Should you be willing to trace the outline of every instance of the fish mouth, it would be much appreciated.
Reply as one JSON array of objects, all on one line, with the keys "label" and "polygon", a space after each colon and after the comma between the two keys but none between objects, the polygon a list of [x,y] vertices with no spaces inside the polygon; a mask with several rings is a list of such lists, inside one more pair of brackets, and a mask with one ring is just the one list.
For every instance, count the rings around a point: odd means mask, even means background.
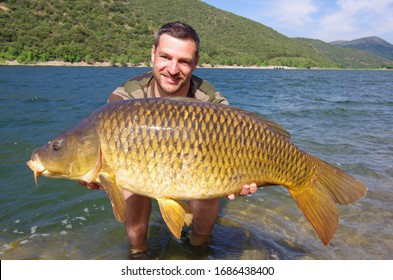
[{"label": "fish mouth", "polygon": [[37,187],[38,189],[38,184],[37,177],[41,175],[46,169],[45,168],[39,161],[35,160],[30,160],[26,162],[29,167],[34,173],[34,180]]}]

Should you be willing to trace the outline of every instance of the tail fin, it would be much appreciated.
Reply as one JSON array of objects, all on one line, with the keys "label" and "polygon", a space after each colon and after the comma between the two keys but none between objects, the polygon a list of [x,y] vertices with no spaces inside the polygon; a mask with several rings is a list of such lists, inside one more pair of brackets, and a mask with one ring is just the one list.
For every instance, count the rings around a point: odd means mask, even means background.
[{"label": "tail fin", "polygon": [[310,185],[303,188],[297,188],[293,190],[289,190],[292,196],[296,201],[302,212],[315,229],[321,240],[324,245],[328,245],[333,237],[338,225],[338,211],[335,204],[346,205],[354,202],[364,197],[367,191],[367,187],[348,174],[319,159],[314,158],[319,170],[314,180]]}]

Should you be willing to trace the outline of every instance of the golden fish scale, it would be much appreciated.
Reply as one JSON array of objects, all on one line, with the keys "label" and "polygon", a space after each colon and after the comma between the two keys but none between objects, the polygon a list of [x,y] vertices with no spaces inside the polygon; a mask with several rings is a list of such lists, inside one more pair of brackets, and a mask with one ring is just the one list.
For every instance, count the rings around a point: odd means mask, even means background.
[{"label": "golden fish scale", "polygon": [[153,197],[169,197],[181,199],[191,199],[217,197],[239,191],[245,183],[255,182],[259,185],[274,184],[282,184],[290,188],[300,187],[310,182],[315,177],[314,162],[311,157],[297,149],[287,138],[268,125],[269,122],[259,117],[231,107],[201,102],[176,101],[165,99],[150,99],[146,100],[135,100],[109,105],[92,114],[91,118],[100,134],[103,158],[102,170],[112,172],[116,175],[117,183],[122,187],[134,192]]}]

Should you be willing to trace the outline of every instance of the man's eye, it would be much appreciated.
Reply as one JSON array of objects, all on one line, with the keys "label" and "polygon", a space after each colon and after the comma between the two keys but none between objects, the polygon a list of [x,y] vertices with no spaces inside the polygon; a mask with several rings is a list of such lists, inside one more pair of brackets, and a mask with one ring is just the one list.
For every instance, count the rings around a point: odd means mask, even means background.
[{"label": "man's eye", "polygon": [[181,61],[180,63],[183,65],[187,66],[191,65],[191,63],[187,61]]}]

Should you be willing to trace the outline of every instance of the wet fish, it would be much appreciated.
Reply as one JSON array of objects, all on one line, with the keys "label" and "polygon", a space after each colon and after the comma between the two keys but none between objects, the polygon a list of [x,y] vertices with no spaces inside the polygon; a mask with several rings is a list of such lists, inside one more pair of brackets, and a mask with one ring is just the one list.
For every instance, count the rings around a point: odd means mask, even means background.
[{"label": "wet fish", "polygon": [[229,106],[197,101],[193,99],[177,98],[161,98],[157,99],[138,99],[106,104],[93,112],[79,124],[53,139],[32,153],[31,158],[27,163],[34,172],[34,179],[41,175],[47,177],[62,178],[102,184],[112,204],[115,217],[123,223],[125,219],[125,204],[122,189],[157,199],[164,220],[174,235],[179,239],[182,226],[191,222],[192,217],[189,207],[183,200],[206,199],[225,196],[230,193],[239,193],[243,185],[255,182],[259,187],[269,185],[281,185],[287,188],[306,218],[312,224],[323,244],[327,245],[333,237],[338,225],[338,212],[336,204],[350,204],[365,196],[367,190],[366,186],[351,176],[331,165],[297,148],[290,140],[290,134],[280,126],[255,114]]}]

